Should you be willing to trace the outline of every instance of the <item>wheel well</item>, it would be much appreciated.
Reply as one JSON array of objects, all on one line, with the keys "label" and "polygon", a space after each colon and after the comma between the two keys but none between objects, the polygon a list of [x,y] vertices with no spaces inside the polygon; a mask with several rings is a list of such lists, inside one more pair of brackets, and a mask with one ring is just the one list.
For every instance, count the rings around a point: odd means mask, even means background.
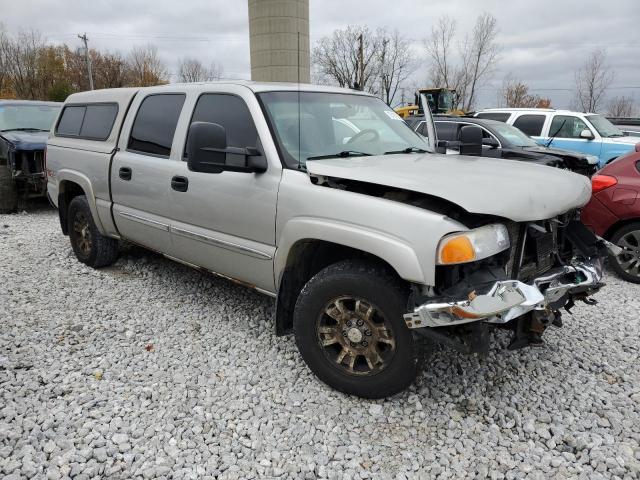
[{"label": "wheel well", "polygon": [[614,233],[619,229],[627,225],[634,223],[640,223],[640,218],[633,218],[631,219],[622,220],[614,224],[607,230],[603,236],[605,239],[610,240]]},{"label": "wheel well", "polygon": [[293,324],[293,313],[298,296],[303,287],[313,276],[326,267],[339,261],[347,259],[364,259],[381,266],[400,279],[394,268],[384,260],[372,254],[353,248],[326,241],[309,239],[299,241],[290,249],[285,267],[281,277],[278,292],[276,312],[276,335],[283,335],[291,332]]},{"label": "wheel well", "polygon": [[80,185],[71,181],[62,181],[59,186],[58,201],[58,210],[61,228],[64,235],[68,235],[68,227],[67,214],[69,205],[75,196],[85,195],[84,191]]}]

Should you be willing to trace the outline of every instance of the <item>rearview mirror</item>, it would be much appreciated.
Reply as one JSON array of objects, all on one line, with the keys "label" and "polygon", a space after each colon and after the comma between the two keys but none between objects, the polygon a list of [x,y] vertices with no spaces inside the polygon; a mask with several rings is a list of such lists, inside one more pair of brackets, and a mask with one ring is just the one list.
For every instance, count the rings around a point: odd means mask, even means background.
[{"label": "rearview mirror", "polygon": [[480,127],[473,125],[466,125],[461,128],[459,134],[459,140],[461,143],[460,150],[460,154],[465,155],[469,155],[482,156],[482,137],[483,133]]},{"label": "rearview mirror", "polygon": [[580,138],[590,140],[594,138],[594,136],[592,132],[588,129],[583,129],[580,133]]},{"label": "rearview mirror", "polygon": [[267,160],[257,147],[240,148],[227,146],[227,137],[225,128],[218,124],[207,122],[193,122],[189,127],[186,150],[188,169],[191,171],[207,173],[220,173],[224,171],[249,172],[261,173],[267,170]]},{"label": "rearview mirror", "polygon": [[492,137],[488,137],[490,138],[483,138],[482,141],[482,145],[490,147],[494,149],[499,147],[499,143],[498,140]]}]

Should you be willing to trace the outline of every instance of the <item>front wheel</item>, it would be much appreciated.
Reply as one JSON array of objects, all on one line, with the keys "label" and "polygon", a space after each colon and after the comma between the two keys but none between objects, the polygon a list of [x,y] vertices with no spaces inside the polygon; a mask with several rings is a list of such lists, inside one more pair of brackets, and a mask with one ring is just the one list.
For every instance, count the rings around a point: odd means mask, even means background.
[{"label": "front wheel", "polygon": [[635,283],[640,283],[640,222],[634,222],[624,226],[616,231],[611,237],[611,242],[624,249],[619,255],[612,256],[611,261],[611,265],[619,277],[627,281]]},{"label": "front wheel", "polygon": [[74,198],[71,202],[68,209],[68,230],[72,248],[78,260],[83,263],[94,268],[99,268],[113,264],[117,259],[119,253],[117,240],[102,235],[98,230],[95,224],[86,196],[82,195]]},{"label": "front wheel", "polygon": [[367,262],[347,260],[332,265],[319,272],[305,285],[297,301],[294,313],[294,329],[297,346],[304,360],[316,376],[331,387],[348,394],[366,398],[384,398],[406,389],[414,381],[418,367],[418,353],[412,336],[403,319],[407,302],[407,295],[400,281],[383,268]]}]

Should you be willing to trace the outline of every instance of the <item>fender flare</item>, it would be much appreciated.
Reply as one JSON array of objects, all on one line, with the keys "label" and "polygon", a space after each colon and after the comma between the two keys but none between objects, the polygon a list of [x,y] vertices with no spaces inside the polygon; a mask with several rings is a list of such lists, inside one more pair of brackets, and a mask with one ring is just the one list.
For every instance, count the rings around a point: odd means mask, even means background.
[{"label": "fender flare", "polygon": [[77,184],[81,187],[85,194],[91,211],[94,222],[99,232],[104,235],[105,231],[100,219],[97,211],[96,200],[90,179],[85,175],[74,170],[64,169],[56,171],[56,175],[58,182],[58,196],[65,190],[62,187],[65,181],[73,182]]},{"label": "fender flare", "polygon": [[356,249],[373,255],[387,262],[397,273],[402,278],[410,282],[425,284],[425,276],[415,250],[406,241],[388,234],[359,226],[328,219],[309,217],[296,217],[286,223],[280,236],[274,259],[274,272],[275,284],[279,286],[288,260],[289,252],[296,243],[306,240],[321,240]]}]

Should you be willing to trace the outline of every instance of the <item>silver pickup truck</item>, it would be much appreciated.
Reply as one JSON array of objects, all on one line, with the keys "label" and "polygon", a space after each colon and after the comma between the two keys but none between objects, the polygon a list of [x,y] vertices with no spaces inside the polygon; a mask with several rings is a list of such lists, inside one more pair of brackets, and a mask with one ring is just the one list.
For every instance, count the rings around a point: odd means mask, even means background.
[{"label": "silver pickup truck", "polygon": [[[278,335],[293,332],[302,358],[320,379],[340,391],[374,399],[404,390],[414,380],[425,346],[436,340],[463,352],[487,353],[494,328],[512,330],[510,349],[541,344],[545,328],[562,325],[560,311],[578,301],[593,302],[589,296],[601,288],[603,244],[579,222],[578,209],[590,200],[590,185],[587,178],[559,169],[499,159],[445,156],[433,153],[436,142],[431,118],[429,139],[416,134],[378,98],[361,92],[309,85],[232,82],[102,90],[70,95],[50,133],[47,149],[48,194],[59,212],[61,226],[79,261],[98,269],[117,260],[119,239],[138,244],[180,262],[236,281],[276,299],[275,329]],[[460,134],[463,142],[481,141],[481,131],[470,125]]]}]

